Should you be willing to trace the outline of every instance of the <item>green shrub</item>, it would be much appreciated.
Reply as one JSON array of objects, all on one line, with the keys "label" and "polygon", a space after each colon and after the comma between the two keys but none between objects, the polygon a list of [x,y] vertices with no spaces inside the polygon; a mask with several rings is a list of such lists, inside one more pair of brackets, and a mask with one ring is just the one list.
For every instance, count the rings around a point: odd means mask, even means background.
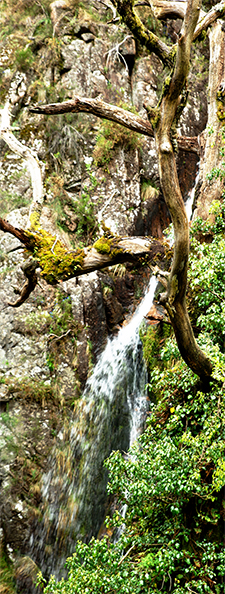
[{"label": "green shrub", "polygon": [[[108,493],[116,497],[117,508],[112,517],[107,519],[108,534],[101,540],[92,539],[89,545],[78,542],[74,555],[66,561],[69,569],[68,580],[57,583],[52,577],[44,593],[62,593],[79,594],[83,592],[89,594],[112,593],[118,591],[122,594],[150,594],[170,591],[174,594],[184,594],[193,591],[199,594],[215,593],[222,594],[225,556],[223,542],[223,487],[225,480],[225,465],[223,460],[225,429],[225,400],[221,382],[214,378],[207,393],[203,392],[197,378],[176,355],[176,347],[174,347],[176,362],[173,369],[156,370],[151,379],[151,390],[157,389],[161,396],[159,405],[152,405],[146,430],[125,457],[121,452],[113,452],[106,463],[109,473]],[[120,536],[116,543],[111,542],[109,536],[114,531],[120,529]],[[165,346],[162,358],[169,356]],[[221,362],[219,355],[214,370]],[[221,365],[225,373],[225,357]],[[122,513],[126,504],[126,516]]]},{"label": "green shrub", "polygon": [[209,220],[204,222],[200,219],[197,220],[194,227],[194,231],[201,232],[202,236],[212,235],[212,239],[211,243],[200,242],[193,237],[192,241],[189,270],[189,292],[188,292],[192,316],[196,329],[202,329],[209,332],[215,344],[217,343],[224,352],[225,348],[225,287],[224,283],[225,273],[225,202],[221,203],[214,201],[212,205],[210,214],[214,217],[213,223]]},{"label": "green shrub", "polygon": [[31,67],[34,60],[34,57],[32,51],[30,47],[23,49],[17,51],[15,56],[16,60],[16,63],[19,69],[25,72]]},{"label": "green shrub", "polygon": [[[128,150],[130,150],[141,147],[141,140],[140,135],[118,124],[104,119],[101,124],[99,132],[97,136],[96,143],[93,153],[95,164],[99,166],[103,166],[111,161],[115,154],[115,149],[120,146]],[[137,113],[134,107],[121,103],[119,106],[133,113]]]}]

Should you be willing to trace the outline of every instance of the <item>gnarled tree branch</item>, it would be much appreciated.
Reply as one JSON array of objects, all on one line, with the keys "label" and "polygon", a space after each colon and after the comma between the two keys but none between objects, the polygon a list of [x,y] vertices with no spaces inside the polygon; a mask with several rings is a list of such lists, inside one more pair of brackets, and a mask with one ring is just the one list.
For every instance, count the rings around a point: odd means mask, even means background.
[{"label": "gnarled tree branch", "polygon": [[134,9],[134,0],[112,0],[112,3],[116,8],[123,21],[128,27],[133,34],[136,39],[151,52],[154,52],[160,59],[165,66],[171,67],[174,61],[173,51],[171,51],[171,48],[167,45],[144,25]]},{"label": "gnarled tree branch", "polygon": [[59,281],[78,276],[116,264],[126,262],[131,262],[136,263],[143,258],[149,264],[159,257],[163,257],[166,249],[166,244],[153,238],[141,237],[120,237],[114,236],[110,238],[103,237],[98,240],[91,246],[86,248],[75,250],[67,250],[60,240],[39,228],[31,232],[14,227],[9,223],[0,217],[0,229],[13,235],[19,239],[23,244],[35,257],[35,268],[40,267],[42,271],[40,275],[49,283],[54,285]]},{"label": "gnarled tree branch", "polygon": [[159,157],[159,169],[161,185],[166,203],[170,212],[174,229],[174,254],[171,271],[167,285],[167,291],[161,297],[161,302],[168,312],[176,337],[178,346],[182,356],[190,368],[201,377],[210,376],[212,369],[211,363],[198,346],[194,336],[187,310],[185,297],[186,293],[188,258],[189,254],[189,229],[187,217],[179,185],[174,152],[171,139],[171,128],[174,121],[182,92],[188,76],[191,45],[200,9],[199,0],[189,0],[185,17],[178,44],[175,68],[167,91],[164,95],[160,107],[160,111],[158,115],[158,122],[155,128],[155,134]]},{"label": "gnarled tree branch", "polygon": [[[98,117],[106,119],[122,125],[127,128],[143,135],[153,138],[154,136],[154,132],[150,122],[131,112],[114,105],[109,104],[101,100],[97,99],[87,98],[75,96],[73,100],[69,100],[61,103],[57,103],[34,106],[30,107],[30,112],[33,113],[48,115],[54,115],[68,113],[77,113],[82,112],[89,113]],[[190,151],[199,154],[200,150],[198,139],[198,137],[177,137],[178,147],[182,150]]]}]

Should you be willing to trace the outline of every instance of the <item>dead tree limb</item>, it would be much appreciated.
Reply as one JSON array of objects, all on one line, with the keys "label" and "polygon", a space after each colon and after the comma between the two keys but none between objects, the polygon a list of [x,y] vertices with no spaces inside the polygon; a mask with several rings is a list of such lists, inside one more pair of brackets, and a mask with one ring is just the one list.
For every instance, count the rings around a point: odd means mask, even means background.
[{"label": "dead tree limb", "polygon": [[10,110],[11,112],[10,100],[7,100],[4,107],[0,113],[0,138],[2,138],[13,152],[17,154],[24,159],[30,174],[33,193],[33,198],[30,207],[27,228],[32,227],[32,214],[35,218],[35,222],[37,223],[41,213],[43,202],[43,191],[41,170],[37,155],[31,149],[20,142],[11,131],[10,120]]},{"label": "dead tree limb", "polygon": [[60,240],[52,236],[41,228],[31,232],[16,228],[0,217],[0,229],[13,235],[19,239],[29,252],[34,254],[36,265],[41,268],[41,276],[49,283],[53,285],[60,281],[75,277],[119,263],[130,262],[136,264],[141,261],[151,264],[151,262],[156,261],[158,257],[163,258],[168,247],[166,243],[161,242],[153,238],[143,237],[120,237],[114,236],[111,238],[102,237],[95,242],[91,247],[75,250],[67,250]]},{"label": "dead tree limb", "polygon": [[[98,99],[87,98],[75,96],[73,100],[64,101],[66,102],[34,106],[30,107],[29,111],[32,113],[48,115],[59,115],[67,113],[77,113],[81,112],[85,113],[89,113],[102,119],[106,119],[122,125],[131,130],[154,139],[154,132],[150,122],[131,112],[110,104]],[[177,141],[179,149],[193,152],[199,154],[200,149],[198,137],[178,137]]]}]

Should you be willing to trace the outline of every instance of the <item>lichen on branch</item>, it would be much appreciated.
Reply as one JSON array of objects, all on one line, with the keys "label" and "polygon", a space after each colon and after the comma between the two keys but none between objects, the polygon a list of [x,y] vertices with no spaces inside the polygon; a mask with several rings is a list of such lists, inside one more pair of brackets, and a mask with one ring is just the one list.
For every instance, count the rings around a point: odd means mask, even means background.
[{"label": "lichen on branch", "polygon": [[166,244],[163,242],[150,237],[134,237],[104,236],[100,238],[91,246],[75,250],[68,250],[58,238],[57,236],[53,236],[38,225],[38,223],[33,231],[15,228],[5,220],[0,218],[0,230],[10,233],[19,239],[35,259],[36,264],[41,270],[41,276],[50,284],[55,285],[57,282],[85,274],[92,271],[102,269],[110,265],[126,262],[132,262],[136,264],[143,261],[149,264],[165,254]]}]

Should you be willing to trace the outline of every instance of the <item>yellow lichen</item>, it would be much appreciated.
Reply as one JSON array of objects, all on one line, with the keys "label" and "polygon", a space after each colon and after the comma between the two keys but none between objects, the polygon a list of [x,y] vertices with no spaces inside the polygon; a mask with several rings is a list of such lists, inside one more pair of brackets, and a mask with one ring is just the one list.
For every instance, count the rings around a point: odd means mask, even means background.
[{"label": "yellow lichen", "polygon": [[84,257],[84,251],[80,249],[73,251],[67,251],[61,241],[44,230],[39,227],[36,232],[26,232],[30,239],[33,239],[33,251],[36,259],[39,263],[42,270],[41,274],[49,284],[55,284],[60,280],[65,280],[71,277],[78,268],[82,268]]},{"label": "yellow lichen", "polygon": [[31,229],[37,230],[39,227],[40,214],[36,211],[32,211],[34,212],[31,212],[30,217],[29,217]]},{"label": "yellow lichen", "polygon": [[109,254],[114,258],[119,254],[123,253],[123,252],[122,248],[118,248],[117,245],[119,238],[120,237],[113,237],[109,238],[104,235],[104,236],[100,238],[95,242],[93,246],[99,253],[104,254]]},{"label": "yellow lichen", "polygon": [[109,254],[111,250],[110,241],[110,240],[103,236],[104,237],[99,238],[93,245],[93,246],[99,253],[103,254],[107,253]]},{"label": "yellow lichen", "polygon": [[146,108],[148,118],[153,128],[153,130],[156,128],[159,122],[160,116],[160,111],[158,107],[157,108],[153,108],[149,106],[145,106],[145,110]]},{"label": "yellow lichen", "polygon": [[220,121],[224,121],[225,119],[225,92],[221,84],[221,88],[217,91],[217,116]]}]

